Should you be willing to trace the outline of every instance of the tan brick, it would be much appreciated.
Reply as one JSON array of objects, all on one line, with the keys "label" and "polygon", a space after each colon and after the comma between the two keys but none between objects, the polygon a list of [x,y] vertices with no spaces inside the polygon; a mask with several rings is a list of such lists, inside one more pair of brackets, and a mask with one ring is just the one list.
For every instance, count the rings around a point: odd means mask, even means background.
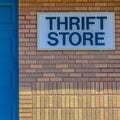
[{"label": "tan brick", "polygon": [[78,102],[80,103],[78,104],[80,108],[81,106],[82,108],[83,101],[82,96],[79,96],[78,100],[80,100]]},{"label": "tan brick", "polygon": [[65,96],[62,96],[62,107],[65,107]]},{"label": "tan brick", "polygon": [[109,73],[108,76],[111,77],[120,77],[120,73]]},{"label": "tan brick", "polygon": [[83,96],[83,107],[86,107],[87,103],[87,97],[85,96]]},{"label": "tan brick", "polygon": [[117,107],[120,107],[120,96],[117,96]]},{"label": "tan brick", "polygon": [[107,64],[95,64],[95,67],[98,68],[107,68]]},{"label": "tan brick", "polygon": [[91,96],[91,107],[95,107],[95,96]]},{"label": "tan brick", "polygon": [[108,3],[95,3],[95,6],[103,6],[101,7],[105,6],[106,8],[107,4]]},{"label": "tan brick", "polygon": [[65,98],[65,104],[66,102],[65,107],[70,107],[70,98],[67,94]]},{"label": "tan brick", "polygon": [[62,96],[60,94],[58,97],[58,108],[61,108],[62,106]]},{"label": "tan brick", "polygon": [[30,68],[42,68],[42,65],[30,65]]},{"label": "tan brick", "polygon": [[46,95],[45,98],[45,108],[48,108],[49,106],[49,96]]},{"label": "tan brick", "polygon": [[58,120],[62,120],[61,117],[61,109],[58,109]]},{"label": "tan brick", "polygon": [[92,115],[91,113],[92,120],[97,120],[95,119],[96,113],[96,111],[93,107],[92,111]]},{"label": "tan brick", "polygon": [[44,81],[49,81],[49,78],[37,78],[38,83],[39,82],[42,81],[46,82]]},{"label": "tan brick", "polygon": [[79,73],[70,73],[70,77],[81,77],[81,74]]},{"label": "tan brick", "polygon": [[64,68],[62,69],[67,68],[68,68],[68,64],[58,64],[57,63],[56,68]]},{"label": "tan brick", "polygon": [[73,96],[75,97],[74,100],[74,105],[76,106],[73,106],[77,108],[78,106],[78,96]]},{"label": "tan brick", "polygon": [[64,69],[61,71],[66,72],[74,72],[74,69]]},{"label": "tan brick", "polygon": [[117,120],[118,116],[117,113],[117,109],[113,109],[113,119],[116,120]]},{"label": "tan brick", "polygon": [[56,3],[43,3],[43,6],[48,6],[46,7],[50,6],[48,7],[53,7],[58,3],[54,4]]},{"label": "tan brick", "polygon": [[96,109],[96,120],[100,120],[100,109]]},{"label": "tan brick", "polygon": [[74,107],[74,96],[70,96],[70,107]]},{"label": "tan brick", "polygon": [[100,98],[101,97],[97,96],[95,98],[95,105],[96,107],[100,107]]},{"label": "tan brick", "polygon": [[82,109],[79,109],[79,120],[82,120],[83,116],[82,118],[83,113],[82,115]]},{"label": "tan brick", "polygon": [[107,73],[96,73],[96,77],[107,77]]},{"label": "tan brick", "polygon": [[86,109],[81,110],[83,111],[83,119],[86,120],[87,120],[87,113]]},{"label": "tan brick", "polygon": [[101,109],[100,112],[100,120],[104,120],[104,109]]},{"label": "tan brick", "polygon": [[120,59],[120,56],[118,55],[108,55],[108,59]]},{"label": "tan brick", "polygon": [[104,98],[104,107],[108,107],[108,96],[105,95]]},{"label": "tan brick", "polygon": [[25,109],[31,109],[32,108],[32,104],[20,104],[20,108],[25,108],[23,109],[27,108]]},{"label": "tan brick", "polygon": [[75,109],[75,114],[74,119],[76,120],[80,120],[78,116],[79,116],[79,110],[77,109]]},{"label": "tan brick", "polygon": [[43,77],[55,77],[55,74],[53,73],[45,73],[44,72]]}]

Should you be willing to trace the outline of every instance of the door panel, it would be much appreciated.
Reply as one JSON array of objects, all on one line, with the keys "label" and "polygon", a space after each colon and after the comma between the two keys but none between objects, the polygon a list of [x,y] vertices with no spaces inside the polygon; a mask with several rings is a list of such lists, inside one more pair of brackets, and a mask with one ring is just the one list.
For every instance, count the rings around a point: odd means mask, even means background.
[{"label": "door panel", "polygon": [[[0,22],[0,24],[7,24],[5,23],[9,24],[7,23],[12,23],[12,15],[13,17],[12,12],[13,14],[12,9],[13,8],[12,5],[6,6],[8,5],[4,6],[1,6],[0,9],[0,16],[4,16],[5,17],[1,17]],[[4,11],[4,12],[3,13],[3,11]]]},{"label": "door panel", "polygon": [[0,120],[18,120],[19,118],[19,113],[18,106],[19,106],[18,102],[19,98],[18,85],[19,81],[18,83],[18,1],[16,0],[1,0],[0,3]]},{"label": "door panel", "polygon": [[18,11],[17,8],[18,10],[18,5],[17,0],[13,0],[13,1],[8,0],[8,2],[5,0],[6,1],[2,1],[0,0],[0,30],[10,30],[15,29],[13,30],[17,29],[18,26],[17,25],[18,22],[16,18],[18,17]]},{"label": "door panel", "polygon": [[[17,101],[16,97],[12,97],[8,99],[8,97],[2,97],[4,98],[0,98],[1,99],[0,102],[0,119],[3,120],[18,120],[18,112],[15,111],[19,108],[16,106],[17,105],[13,103],[13,101]],[[13,104],[8,104],[8,103],[12,103]]]},{"label": "door panel", "polygon": [[17,59],[19,57],[17,56],[16,55],[18,51],[17,48],[18,50],[17,46],[18,48],[17,43],[19,41],[16,40],[18,37],[16,33],[18,32],[14,31],[11,31],[5,30],[1,31],[0,29],[0,56],[2,56],[2,58],[5,57],[9,58],[7,57],[13,57]]}]

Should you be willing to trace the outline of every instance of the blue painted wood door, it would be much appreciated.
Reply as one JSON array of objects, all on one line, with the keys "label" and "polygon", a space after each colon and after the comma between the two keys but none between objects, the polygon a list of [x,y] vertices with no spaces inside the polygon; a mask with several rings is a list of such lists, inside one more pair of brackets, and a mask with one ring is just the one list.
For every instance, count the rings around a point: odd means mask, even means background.
[{"label": "blue painted wood door", "polygon": [[0,120],[18,120],[19,110],[18,111],[19,106],[18,101],[18,79],[18,1],[16,0],[0,0]]}]

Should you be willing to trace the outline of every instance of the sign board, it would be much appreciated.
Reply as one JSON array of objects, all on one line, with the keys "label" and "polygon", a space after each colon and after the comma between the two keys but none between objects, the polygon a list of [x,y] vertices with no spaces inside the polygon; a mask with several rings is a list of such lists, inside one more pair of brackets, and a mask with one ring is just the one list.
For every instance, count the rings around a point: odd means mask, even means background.
[{"label": "sign board", "polygon": [[66,13],[58,12],[55,13],[51,12],[47,12],[43,13],[38,13],[38,50],[111,50],[115,49],[115,37],[114,18],[114,13],[110,12],[97,12],[93,13],[89,12],[85,13],[75,12]]}]

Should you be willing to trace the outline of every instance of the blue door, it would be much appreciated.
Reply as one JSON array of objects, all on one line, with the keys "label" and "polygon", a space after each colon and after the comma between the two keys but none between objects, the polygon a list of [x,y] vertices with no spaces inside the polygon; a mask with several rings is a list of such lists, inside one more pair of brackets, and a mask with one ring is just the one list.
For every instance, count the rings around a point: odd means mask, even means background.
[{"label": "blue door", "polygon": [[18,88],[18,1],[16,0],[0,0],[0,120],[18,120],[19,111],[18,110]]}]

